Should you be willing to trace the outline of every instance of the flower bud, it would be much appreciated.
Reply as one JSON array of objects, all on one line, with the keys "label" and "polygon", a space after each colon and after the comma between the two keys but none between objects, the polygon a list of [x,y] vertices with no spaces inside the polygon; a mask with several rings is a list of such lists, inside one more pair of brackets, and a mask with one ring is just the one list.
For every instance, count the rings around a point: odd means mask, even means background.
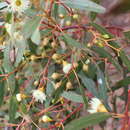
[{"label": "flower bud", "polygon": [[83,64],[83,69],[82,67],[83,71],[88,72],[89,66],[85,64]]},{"label": "flower bud", "polygon": [[50,76],[55,80],[61,77],[61,74],[57,73],[54,73]]},{"label": "flower bud", "polygon": [[73,88],[72,83],[70,81],[66,83],[66,89],[68,90]]},{"label": "flower bud", "polygon": [[60,13],[59,16],[59,18],[63,19],[64,18],[64,14]]},{"label": "flower bud", "polygon": [[42,116],[42,121],[46,123],[49,122],[53,121],[49,116],[45,115]]},{"label": "flower bud", "polygon": [[73,65],[65,61],[63,61],[63,72],[66,74],[71,70],[72,66]]},{"label": "flower bud", "polygon": [[22,100],[22,94],[18,93],[17,95],[16,93],[16,98],[18,102],[21,102]]},{"label": "flower bud", "polygon": [[30,59],[32,60],[30,61],[35,61],[37,58],[37,56],[33,55],[31,55]]},{"label": "flower bud", "polygon": [[43,57],[41,58],[45,58],[47,54],[46,54],[45,50],[44,53],[43,51],[41,55]]},{"label": "flower bud", "polygon": [[74,62],[73,65],[74,68],[77,68],[78,67],[78,63],[76,62]]},{"label": "flower bud", "polygon": [[54,40],[52,43],[51,41],[51,46],[52,48],[56,48],[57,46],[57,44]]},{"label": "flower bud", "polygon": [[49,38],[47,37],[45,37],[42,42],[43,47],[44,46],[47,46],[48,42],[49,42]]},{"label": "flower bud", "polygon": [[79,17],[79,15],[78,14],[74,14],[73,17],[73,19],[78,19]]},{"label": "flower bud", "polygon": [[55,61],[57,64],[62,64],[62,60],[60,59]]},{"label": "flower bud", "polygon": [[109,39],[111,37],[107,34],[105,34],[101,36],[105,39]]},{"label": "flower bud", "polygon": [[33,86],[38,86],[39,82],[37,79],[36,82],[35,80],[33,84],[35,85]]},{"label": "flower bud", "polygon": [[62,82],[60,81],[56,83],[54,87],[56,89],[57,89],[61,86]]},{"label": "flower bud", "polygon": [[24,94],[18,93],[17,95],[16,93],[16,98],[18,102],[21,102],[23,98],[24,100],[27,96]]},{"label": "flower bud", "polygon": [[55,60],[59,60],[61,57],[61,55],[56,53],[55,52],[52,56],[52,59]]},{"label": "flower bud", "polygon": [[68,22],[67,20],[65,24],[68,26],[72,25],[71,24],[71,21],[68,20]]}]

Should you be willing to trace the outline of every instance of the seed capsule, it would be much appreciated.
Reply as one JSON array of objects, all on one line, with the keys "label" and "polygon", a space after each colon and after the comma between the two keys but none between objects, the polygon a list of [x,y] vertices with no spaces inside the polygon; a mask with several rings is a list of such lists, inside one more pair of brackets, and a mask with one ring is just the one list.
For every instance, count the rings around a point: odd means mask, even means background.
[{"label": "seed capsule", "polygon": [[82,67],[83,71],[88,72],[89,66],[85,64],[83,64],[83,69]]}]

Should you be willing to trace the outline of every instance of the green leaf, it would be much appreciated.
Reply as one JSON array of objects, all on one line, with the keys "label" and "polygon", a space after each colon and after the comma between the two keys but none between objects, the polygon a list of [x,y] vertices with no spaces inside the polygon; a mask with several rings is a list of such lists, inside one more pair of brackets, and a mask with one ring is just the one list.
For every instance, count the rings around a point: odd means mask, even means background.
[{"label": "green leaf", "polygon": [[28,21],[27,20],[27,24],[26,22],[25,24],[22,31],[24,36],[24,37],[29,38],[35,31],[39,25],[41,20],[41,17],[37,16],[34,17]]},{"label": "green leaf", "polygon": [[71,8],[79,9],[82,10],[91,11],[99,13],[104,13],[105,12],[105,8],[89,0],[62,0],[65,4]]},{"label": "green leaf", "polygon": [[52,14],[53,14],[54,17],[57,21],[58,15],[58,8],[59,8],[58,4],[54,3],[53,10]]},{"label": "green leaf", "polygon": [[4,52],[4,58],[3,63],[3,67],[6,73],[7,71],[7,73],[13,71],[13,67],[10,60],[10,52],[12,48],[11,44],[7,44],[5,47]]},{"label": "green leaf", "polygon": [[[55,85],[54,81],[48,81],[47,84],[46,90],[46,94],[49,96],[51,96],[52,92],[53,94],[54,88],[54,83]],[[56,68],[52,65],[50,65],[48,71],[48,78],[51,77],[52,73],[54,73],[55,69]]]},{"label": "green leaf", "polygon": [[21,109],[24,114],[27,114],[27,108],[26,104],[21,103],[20,106]]},{"label": "green leaf", "polygon": [[18,108],[18,104],[17,100],[15,96],[12,96],[10,100],[9,113],[9,120],[12,124],[14,122],[16,113]]},{"label": "green leaf", "polygon": [[70,35],[64,34],[63,37],[62,37],[67,44],[77,48],[83,48],[83,45],[82,45],[78,42],[69,36]]},{"label": "green leaf", "polygon": [[98,124],[103,121],[109,118],[110,117],[112,117],[107,113],[93,113],[95,114],[86,115],[88,116],[80,117],[80,118],[75,120],[71,122],[67,125],[65,126],[65,130],[82,130],[84,128],[88,128],[86,127],[92,126]]},{"label": "green leaf", "polygon": [[[2,105],[4,97],[5,89],[5,83],[4,82],[6,81],[2,80],[3,78],[4,77],[0,77],[0,107]],[[0,74],[3,74],[1,71]]]},{"label": "green leaf", "polygon": [[90,92],[94,95],[94,96],[99,97],[98,94],[95,83],[94,82],[92,79],[86,77],[84,73],[82,72],[83,71],[79,72],[78,76],[79,76],[83,84],[88,90]]},{"label": "green leaf", "polygon": [[20,41],[16,41],[16,47],[18,48],[16,57],[15,66],[17,67],[23,58],[23,55],[26,48],[26,41],[24,40],[18,40]]},{"label": "green leaf", "polygon": [[126,31],[125,33],[124,31],[124,35],[129,41],[130,39],[130,31]]},{"label": "green leaf", "polygon": [[37,45],[41,44],[40,43],[41,38],[40,35],[39,26],[33,33],[31,37],[32,42],[36,44]]},{"label": "green leaf", "polygon": [[105,78],[103,73],[97,66],[97,77],[98,85],[98,89],[100,97],[101,100],[102,98],[105,102],[106,103],[108,97],[107,94],[107,87]]},{"label": "green leaf", "polygon": [[80,103],[84,103],[83,99],[81,95],[77,94],[74,92],[70,92],[72,91],[68,92],[63,92],[61,96],[62,96],[67,99],[74,102]]},{"label": "green leaf", "polygon": [[118,69],[121,73],[122,69],[117,60],[113,58],[111,54],[109,53],[104,49],[99,47],[93,46],[91,49],[95,52],[99,54],[100,57],[104,58],[108,58],[108,59],[117,69],[117,71]]},{"label": "green leaf", "polygon": [[123,62],[126,66],[129,71],[130,71],[130,61],[126,55],[124,51],[120,51],[119,54],[120,57]]},{"label": "green leaf", "polygon": [[114,91],[122,87],[125,87],[129,85],[130,83],[130,76],[128,77],[127,77],[117,82],[114,86],[114,87],[111,88],[112,91]]}]

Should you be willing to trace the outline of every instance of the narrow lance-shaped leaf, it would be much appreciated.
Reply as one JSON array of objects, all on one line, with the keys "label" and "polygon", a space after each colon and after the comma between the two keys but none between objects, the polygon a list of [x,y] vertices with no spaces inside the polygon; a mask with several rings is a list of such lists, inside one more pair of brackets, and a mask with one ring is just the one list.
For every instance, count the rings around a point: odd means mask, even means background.
[{"label": "narrow lance-shaped leaf", "polygon": [[[4,84],[5,80],[4,82],[3,77],[0,77],[0,107],[2,105],[4,97],[5,89],[5,82]],[[0,69],[0,74],[3,74],[1,70]]]},{"label": "narrow lance-shaped leaf", "polygon": [[86,115],[88,116],[80,117],[80,118],[75,120],[71,122],[67,125],[65,126],[65,130],[82,130],[84,128],[88,128],[86,127],[92,126],[98,124],[107,119],[110,117],[112,117],[107,113],[93,113],[95,114]]},{"label": "narrow lance-shaped leaf", "polygon": [[105,78],[103,72],[101,72],[101,71],[97,66],[97,75],[98,87],[100,98],[104,100],[105,101],[107,101],[107,96],[108,98],[107,93],[107,87]]},{"label": "narrow lance-shaped leaf", "polygon": [[67,34],[63,34],[63,37],[61,37],[68,45],[78,48],[83,48],[83,45],[74,39],[72,38]]},{"label": "narrow lance-shaped leaf", "polygon": [[12,48],[11,44],[7,44],[5,47],[4,54],[3,66],[5,70],[5,72],[9,72],[13,71],[13,67],[11,63],[10,56],[10,52]]},{"label": "narrow lance-shaped leaf", "polygon": [[24,52],[26,48],[26,42],[23,38],[23,40],[16,41],[16,46],[18,50],[17,51],[16,57],[15,66],[17,67],[21,61],[23,57]]},{"label": "narrow lance-shaped leaf", "polygon": [[99,13],[104,13],[105,12],[105,8],[100,5],[99,5],[92,1],[88,0],[61,0],[66,4],[68,4],[66,5],[72,8],[83,10],[96,12]]},{"label": "narrow lance-shaped leaf", "polygon": [[40,43],[41,38],[39,28],[39,26],[33,33],[31,37],[32,42],[36,44],[37,45],[41,44]]},{"label": "narrow lance-shaped leaf", "polygon": [[80,78],[83,84],[88,90],[90,92],[94,95],[94,96],[99,97],[97,90],[97,89],[93,80],[85,76],[86,75],[82,72],[81,71],[78,75]]},{"label": "narrow lance-shaped leaf", "polygon": [[18,108],[18,103],[15,96],[12,96],[10,100],[9,113],[9,120],[12,124],[14,122],[16,113]]},{"label": "narrow lance-shaped leaf", "polygon": [[130,83],[130,76],[128,77],[127,77],[117,82],[114,86],[114,87],[111,88],[112,91],[114,91],[122,87],[125,87],[129,85]]},{"label": "narrow lance-shaped leaf", "polygon": [[74,92],[63,92],[61,96],[69,100],[74,102],[83,103],[84,102],[82,96],[78,94],[77,94]]}]

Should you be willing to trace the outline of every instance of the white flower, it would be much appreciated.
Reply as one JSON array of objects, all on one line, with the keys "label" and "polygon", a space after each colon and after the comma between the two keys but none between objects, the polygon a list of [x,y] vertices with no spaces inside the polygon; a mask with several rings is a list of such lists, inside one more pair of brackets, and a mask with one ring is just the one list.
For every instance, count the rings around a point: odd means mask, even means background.
[{"label": "white flower", "polygon": [[16,98],[18,102],[22,101],[22,94],[18,93],[17,95],[16,93]]},{"label": "white flower", "polygon": [[46,115],[43,115],[42,118],[43,123],[44,122],[48,122],[52,121],[52,119]]},{"label": "white flower", "polygon": [[24,100],[27,96],[24,94],[18,93],[17,95],[16,93],[16,98],[18,102],[21,102],[23,98]]},{"label": "white flower", "polygon": [[37,101],[38,102],[39,100],[42,104],[45,99],[46,101],[46,96],[44,92],[42,90],[38,89],[37,90],[33,90],[32,95],[33,95],[33,99],[34,97],[36,102]]},{"label": "white flower", "polygon": [[108,112],[104,105],[102,103],[98,98],[92,98],[89,104],[90,104],[90,107],[88,111],[90,113],[103,112]]},{"label": "white flower", "polygon": [[63,61],[63,72],[66,74],[71,70],[72,66],[73,65],[65,61]]},{"label": "white flower", "polygon": [[26,9],[28,9],[30,5],[30,1],[28,0],[10,0],[10,3],[9,8],[10,8],[12,12],[18,12],[19,14],[23,13]]}]

